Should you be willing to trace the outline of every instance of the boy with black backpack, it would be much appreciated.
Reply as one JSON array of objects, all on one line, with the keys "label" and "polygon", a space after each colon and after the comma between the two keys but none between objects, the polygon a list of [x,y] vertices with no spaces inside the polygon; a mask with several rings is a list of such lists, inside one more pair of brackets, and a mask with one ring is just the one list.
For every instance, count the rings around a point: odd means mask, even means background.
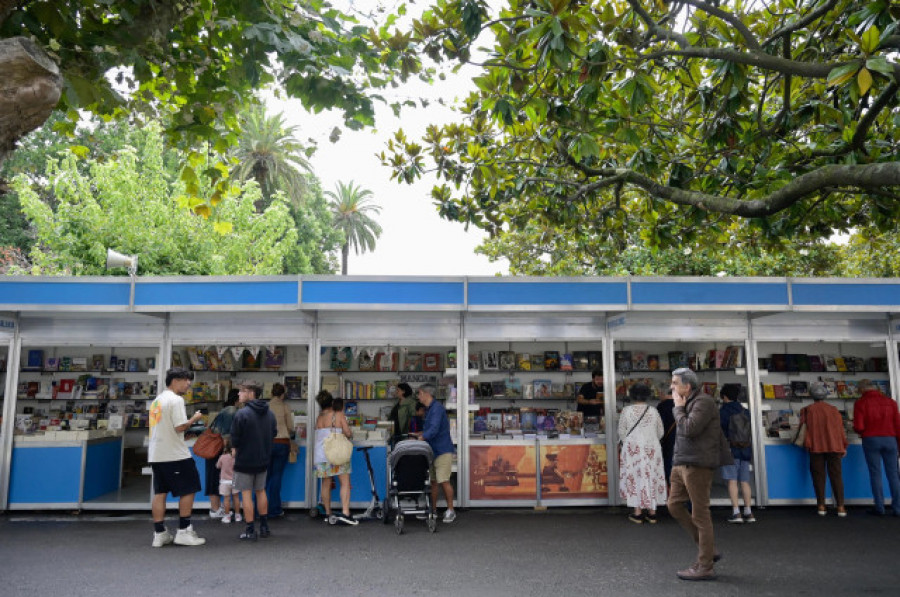
[{"label": "boy with black backpack", "polygon": [[[721,471],[723,479],[727,481],[729,494],[732,503],[733,513],[726,521],[730,523],[751,523],[756,521],[751,509],[750,465],[752,461],[752,437],[749,412],[738,400],[741,390],[740,384],[724,384],[720,392],[723,404],[720,410],[720,422],[724,433],[729,442],[735,464],[722,466]],[[739,483],[744,505],[743,516],[739,507]]]}]

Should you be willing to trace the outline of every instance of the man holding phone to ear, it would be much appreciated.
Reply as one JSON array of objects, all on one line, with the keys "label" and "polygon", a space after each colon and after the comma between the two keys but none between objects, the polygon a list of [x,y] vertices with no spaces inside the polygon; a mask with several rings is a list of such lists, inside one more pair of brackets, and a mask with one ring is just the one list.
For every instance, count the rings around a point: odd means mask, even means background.
[{"label": "man holding phone to ear", "polygon": [[[671,389],[674,403],[673,412],[676,424],[676,436],[670,482],[670,492],[667,504],[670,513],[688,533],[698,546],[698,559],[688,568],[677,572],[677,576],[684,580],[712,580],[716,578],[713,566],[721,557],[716,553],[713,526],[709,504],[714,471],[722,464],[731,464],[730,452],[728,456],[729,462],[722,462],[720,421],[717,407],[713,398],[701,392],[699,380],[695,372],[687,368],[679,368],[672,372]],[[691,501],[692,509],[688,512],[685,503]]]}]

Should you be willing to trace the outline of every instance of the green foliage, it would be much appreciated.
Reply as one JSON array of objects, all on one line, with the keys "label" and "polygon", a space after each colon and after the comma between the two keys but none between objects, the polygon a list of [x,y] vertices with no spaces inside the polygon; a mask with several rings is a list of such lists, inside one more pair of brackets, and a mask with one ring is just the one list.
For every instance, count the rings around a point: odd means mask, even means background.
[{"label": "green foliage", "polygon": [[396,180],[411,183],[430,171],[440,179],[431,194],[441,216],[489,231],[485,254],[509,258],[520,273],[629,272],[814,274],[840,268],[839,249],[826,244],[835,231],[865,230],[870,237],[894,231],[900,218],[900,96],[900,65],[897,61],[900,15],[896,3],[843,0],[782,0],[764,3],[688,1],[669,3],[634,0],[507,0],[499,4],[470,0],[436,0],[408,34],[413,47],[437,60],[478,63],[482,68],[455,124],[429,127],[421,142],[397,133],[381,158]]},{"label": "green foliage", "polygon": [[342,250],[342,274],[346,276],[349,250],[352,246],[356,254],[374,250],[376,241],[383,229],[369,214],[380,214],[381,207],[371,202],[372,191],[356,186],[353,181],[346,184],[339,181],[336,185],[336,191],[325,191],[325,195],[331,199],[331,207],[336,227],[343,233],[344,239]]},{"label": "green foliage", "polygon": [[249,108],[241,117],[240,134],[237,145],[232,152],[232,158],[237,161],[231,172],[232,177],[238,180],[254,179],[262,191],[264,200],[268,200],[276,189],[283,191],[298,207],[304,194],[306,181],[302,172],[311,172],[311,165],[306,159],[307,150],[295,139],[296,127],[286,125],[281,114],[271,117],[266,115],[264,107]]},{"label": "green foliage", "polygon": [[31,269],[27,273],[46,275],[106,275],[105,260],[107,247],[123,253],[139,255],[139,275],[191,275],[282,274],[289,258],[300,262],[298,234],[289,204],[283,195],[276,194],[270,206],[260,215],[253,204],[260,199],[260,190],[254,182],[250,182],[223,198],[217,216],[232,225],[228,234],[217,232],[217,220],[199,217],[180,207],[172,198],[184,192],[183,183],[166,163],[160,127],[150,126],[126,132],[120,149],[108,155],[83,161],[73,153],[48,160],[43,178],[55,199],[51,207],[22,174],[13,183],[24,212],[35,231],[35,244],[30,253]]}]

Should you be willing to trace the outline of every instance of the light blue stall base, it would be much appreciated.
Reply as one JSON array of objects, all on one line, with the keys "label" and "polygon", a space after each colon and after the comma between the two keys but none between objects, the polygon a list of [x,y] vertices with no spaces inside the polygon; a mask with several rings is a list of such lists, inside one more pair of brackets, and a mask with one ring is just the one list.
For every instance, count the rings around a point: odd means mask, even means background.
[{"label": "light blue stall base", "polygon": [[[807,451],[791,444],[765,445],[766,470],[768,485],[768,496],[770,500],[816,500],[809,469],[809,457]],[[842,461],[842,474],[845,491],[845,500],[872,500],[868,471],[861,444],[849,445],[847,454]],[[826,483],[827,497],[831,497],[830,483]],[[883,472],[883,488],[889,489]]]}]

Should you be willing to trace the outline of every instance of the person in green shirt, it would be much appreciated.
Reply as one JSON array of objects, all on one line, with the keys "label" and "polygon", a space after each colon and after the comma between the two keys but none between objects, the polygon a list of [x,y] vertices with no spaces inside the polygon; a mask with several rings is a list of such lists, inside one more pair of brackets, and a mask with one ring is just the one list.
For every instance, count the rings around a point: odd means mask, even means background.
[{"label": "person in green shirt", "polygon": [[416,400],[411,387],[408,383],[403,382],[397,385],[397,389],[398,401],[392,410],[391,417],[394,423],[394,441],[399,441],[405,435],[409,433],[410,427],[410,422],[416,414]]}]

